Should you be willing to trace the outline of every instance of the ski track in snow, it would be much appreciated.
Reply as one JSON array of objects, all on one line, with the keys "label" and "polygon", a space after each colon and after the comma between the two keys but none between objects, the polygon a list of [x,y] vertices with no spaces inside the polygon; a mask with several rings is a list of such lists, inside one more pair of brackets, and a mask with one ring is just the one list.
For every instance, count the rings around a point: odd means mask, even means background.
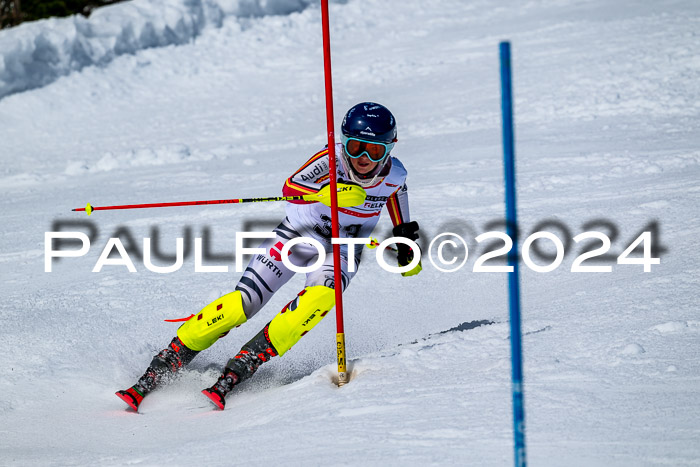
[{"label": "ski track in snow", "polygon": [[[187,316],[233,288],[238,277],[230,260],[228,274],[195,274],[192,254],[179,272],[163,275],[148,272],[135,254],[136,274],[115,266],[91,273],[108,237],[126,229],[140,251],[142,236],[159,236],[164,253],[173,254],[175,237],[202,237],[209,228],[213,254],[232,255],[236,233],[249,221],[276,223],[284,213],[280,204],[101,212],[88,218],[69,211],[88,202],[97,205],[278,195],[284,179],[326,141],[319,8],[306,1],[230,1],[174,2],[167,12],[159,0],[141,0],[98,10],[92,19],[54,19],[0,32],[0,146],[0,213],[4,227],[0,240],[2,338],[0,458],[7,465],[321,464],[362,465],[506,465],[512,462],[509,334],[505,274],[472,273],[475,260],[485,249],[473,239],[503,218],[497,42],[508,37],[513,43],[519,219],[525,236],[546,220],[563,241],[593,227],[611,235],[612,273],[576,274],[569,271],[582,246],[573,242],[558,270],[543,275],[522,267],[525,398],[528,457],[533,465],[569,466],[700,465],[699,259],[700,148],[700,7],[690,0],[652,3],[557,0],[529,2],[352,0],[331,4],[336,123],[355,102],[374,99],[390,107],[399,121],[399,141],[394,152],[408,166],[412,216],[420,222],[425,242],[448,230],[464,235],[471,251],[465,269],[453,274],[441,273],[424,260],[422,275],[403,279],[380,270],[369,249],[344,301],[351,384],[335,387],[334,319],[326,319],[283,358],[274,359],[229,397],[225,412],[216,412],[198,391],[214,382],[222,365],[304,285],[297,276],[256,317],[202,354],[173,383],[147,397],[139,415],[126,410],[113,392],[134,383],[152,358],[172,337],[177,326],[161,320]],[[79,230],[96,229],[97,236],[85,258],[53,260],[53,273],[44,273],[44,234],[57,221],[87,221]],[[662,263],[645,274],[640,266],[614,264],[614,260],[650,222],[657,222]],[[44,72],[28,44],[61,52]],[[92,55],[77,63],[67,36],[91,48]],[[495,323],[463,331],[443,332],[479,319]],[[387,217],[374,232],[379,239],[391,233]],[[118,54],[117,37],[134,39]],[[199,22],[187,18],[199,7]]]}]

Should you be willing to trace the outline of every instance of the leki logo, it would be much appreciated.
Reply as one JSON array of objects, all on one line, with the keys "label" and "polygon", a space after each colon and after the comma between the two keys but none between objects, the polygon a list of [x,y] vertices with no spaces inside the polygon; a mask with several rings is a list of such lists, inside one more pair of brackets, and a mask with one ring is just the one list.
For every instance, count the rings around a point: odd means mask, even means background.
[{"label": "leki logo", "polygon": [[320,309],[317,309],[316,311],[312,313],[313,314],[309,316],[302,325],[303,326],[305,326],[311,322],[316,317],[316,313],[320,311]]},{"label": "leki logo", "polygon": [[210,326],[224,319],[224,314],[219,315],[219,316],[212,318],[211,322],[209,321],[207,321],[207,326]]}]

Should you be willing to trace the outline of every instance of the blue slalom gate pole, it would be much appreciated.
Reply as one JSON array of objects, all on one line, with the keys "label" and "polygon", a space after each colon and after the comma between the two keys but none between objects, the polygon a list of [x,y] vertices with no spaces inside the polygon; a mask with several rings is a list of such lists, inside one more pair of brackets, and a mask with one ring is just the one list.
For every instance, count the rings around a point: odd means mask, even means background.
[{"label": "blue slalom gate pole", "polygon": [[514,428],[514,454],[515,466],[526,466],[525,425],[523,395],[520,301],[518,255],[518,240],[516,206],[515,170],[514,151],[514,135],[511,70],[510,47],[510,42],[501,42],[499,46],[500,50],[503,143],[504,155],[506,219],[506,232],[513,242],[513,246],[508,255],[508,264],[514,268],[509,275],[508,287],[509,293],[511,353],[512,373],[513,424]]}]

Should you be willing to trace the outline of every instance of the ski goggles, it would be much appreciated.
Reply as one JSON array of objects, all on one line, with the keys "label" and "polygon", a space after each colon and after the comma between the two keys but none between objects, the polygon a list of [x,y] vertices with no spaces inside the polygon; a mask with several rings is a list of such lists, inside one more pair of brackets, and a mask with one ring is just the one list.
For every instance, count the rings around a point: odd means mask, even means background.
[{"label": "ski goggles", "polygon": [[341,138],[346,154],[352,158],[359,158],[365,154],[372,162],[381,162],[390,152],[393,148],[395,143],[393,142],[388,144],[384,143],[365,140],[353,137],[348,137],[343,134]]}]

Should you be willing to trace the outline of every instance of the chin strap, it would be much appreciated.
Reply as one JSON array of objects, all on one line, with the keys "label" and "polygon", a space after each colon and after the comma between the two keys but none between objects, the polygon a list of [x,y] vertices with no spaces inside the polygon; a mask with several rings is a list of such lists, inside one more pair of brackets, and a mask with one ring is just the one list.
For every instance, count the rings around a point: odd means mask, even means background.
[{"label": "chin strap", "polygon": [[340,159],[344,170],[352,182],[356,183],[362,187],[367,188],[373,186],[378,178],[388,175],[391,167],[391,157],[389,153],[387,155],[382,164],[375,169],[375,175],[370,179],[360,177],[355,171],[348,159],[343,148],[343,153]]}]

